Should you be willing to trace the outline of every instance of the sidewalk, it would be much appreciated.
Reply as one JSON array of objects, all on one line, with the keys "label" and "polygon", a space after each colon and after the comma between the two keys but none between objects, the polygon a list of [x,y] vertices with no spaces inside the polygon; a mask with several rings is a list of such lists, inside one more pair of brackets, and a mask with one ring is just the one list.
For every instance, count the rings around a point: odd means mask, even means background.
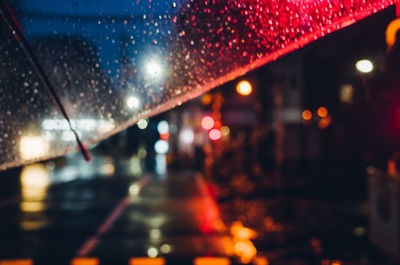
[{"label": "sidewalk", "polygon": [[[70,182],[60,183],[42,189],[40,197],[27,199],[22,196],[17,185],[14,194],[10,195],[17,198],[0,207],[0,214],[2,218],[0,222],[0,246],[0,264],[55,264],[59,265],[70,264],[74,257],[94,257],[97,262],[84,264],[129,264],[130,258],[145,257],[164,257],[167,265],[173,260],[179,260],[177,264],[192,264],[195,257],[222,257],[231,259],[233,254],[233,242],[228,230],[224,227],[218,207],[206,188],[206,183],[192,172],[169,173],[164,177],[148,175],[139,179],[125,174],[100,177],[93,172],[93,177],[77,178]],[[5,261],[26,259],[29,263],[4,263]],[[69,173],[78,175],[82,172],[69,170]],[[32,208],[23,207],[28,205]]]}]

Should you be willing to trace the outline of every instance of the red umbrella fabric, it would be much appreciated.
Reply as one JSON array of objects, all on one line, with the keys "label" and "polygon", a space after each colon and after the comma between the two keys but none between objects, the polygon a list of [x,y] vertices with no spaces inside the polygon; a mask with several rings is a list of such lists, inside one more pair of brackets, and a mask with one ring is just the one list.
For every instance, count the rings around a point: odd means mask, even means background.
[{"label": "red umbrella fabric", "polygon": [[147,1],[31,0],[9,1],[2,0],[0,22],[2,35],[0,46],[0,170],[65,154],[71,150],[76,150],[76,138],[80,139],[89,146],[134,124],[139,120],[167,110],[280,57],[332,32],[350,25],[395,3],[388,0],[233,0]]}]

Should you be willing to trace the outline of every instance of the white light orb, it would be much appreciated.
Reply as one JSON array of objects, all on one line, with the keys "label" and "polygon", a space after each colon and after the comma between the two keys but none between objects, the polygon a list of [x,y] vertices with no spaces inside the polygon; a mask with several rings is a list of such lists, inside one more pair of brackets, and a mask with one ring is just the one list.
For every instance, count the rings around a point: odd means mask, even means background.
[{"label": "white light orb", "polygon": [[364,73],[368,73],[372,72],[374,68],[373,64],[370,60],[364,59],[356,62],[356,68],[359,72]]},{"label": "white light orb", "polygon": [[169,131],[169,126],[168,122],[163,120],[158,123],[157,129],[159,133],[159,134],[164,135],[162,134],[167,134]]},{"label": "white light orb", "polygon": [[162,140],[158,140],[155,144],[154,147],[155,151],[159,154],[165,154],[167,153],[169,149],[169,145],[167,141]]},{"label": "white light orb", "polygon": [[126,103],[129,109],[135,109],[139,108],[140,104],[140,100],[136,97],[135,96],[131,96],[127,98]]},{"label": "white light orb", "polygon": [[148,121],[145,119],[140,119],[137,124],[137,127],[138,125],[139,129],[143,129],[142,130],[147,128],[148,124]]},{"label": "white light orb", "polygon": [[153,60],[146,63],[146,71],[150,78],[151,77],[157,77],[161,74],[162,70],[161,64],[158,62],[154,60]]},{"label": "white light orb", "polygon": [[192,130],[188,129],[183,129],[180,134],[180,138],[182,142],[186,144],[190,144],[193,143],[194,139],[194,132]]}]

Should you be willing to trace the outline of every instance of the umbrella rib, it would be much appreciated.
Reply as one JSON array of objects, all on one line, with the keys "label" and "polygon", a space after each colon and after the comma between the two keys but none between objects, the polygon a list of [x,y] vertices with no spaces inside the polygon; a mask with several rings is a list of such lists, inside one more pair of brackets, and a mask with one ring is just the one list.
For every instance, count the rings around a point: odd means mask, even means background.
[{"label": "umbrella rib", "polygon": [[54,88],[51,84],[44,71],[40,63],[28,41],[25,36],[22,29],[19,24],[8,5],[6,0],[1,0],[1,6],[0,11],[3,18],[12,32],[17,41],[27,56],[40,80],[41,80],[42,84],[47,90],[53,102],[58,108],[61,113],[67,122],[71,131],[72,131],[75,136],[80,151],[84,157],[86,161],[90,161],[91,159],[86,147],[80,139],[78,134],[72,126],[71,122],[67,113],[63,105]]}]

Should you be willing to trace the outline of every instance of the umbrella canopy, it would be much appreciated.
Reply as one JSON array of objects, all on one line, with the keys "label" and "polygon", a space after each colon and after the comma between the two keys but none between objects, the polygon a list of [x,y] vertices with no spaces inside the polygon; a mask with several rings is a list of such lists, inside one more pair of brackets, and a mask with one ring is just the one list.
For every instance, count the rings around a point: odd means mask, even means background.
[{"label": "umbrella canopy", "polygon": [[394,4],[395,0],[283,0],[172,0],[102,1],[82,0],[78,1],[62,0],[2,0],[0,22],[2,35],[0,45],[0,169],[11,167],[64,154],[70,150],[76,150],[76,139],[74,132],[89,146],[136,123],[139,119],[151,116],[178,105],[211,89],[248,72],[329,33],[344,27]]}]

